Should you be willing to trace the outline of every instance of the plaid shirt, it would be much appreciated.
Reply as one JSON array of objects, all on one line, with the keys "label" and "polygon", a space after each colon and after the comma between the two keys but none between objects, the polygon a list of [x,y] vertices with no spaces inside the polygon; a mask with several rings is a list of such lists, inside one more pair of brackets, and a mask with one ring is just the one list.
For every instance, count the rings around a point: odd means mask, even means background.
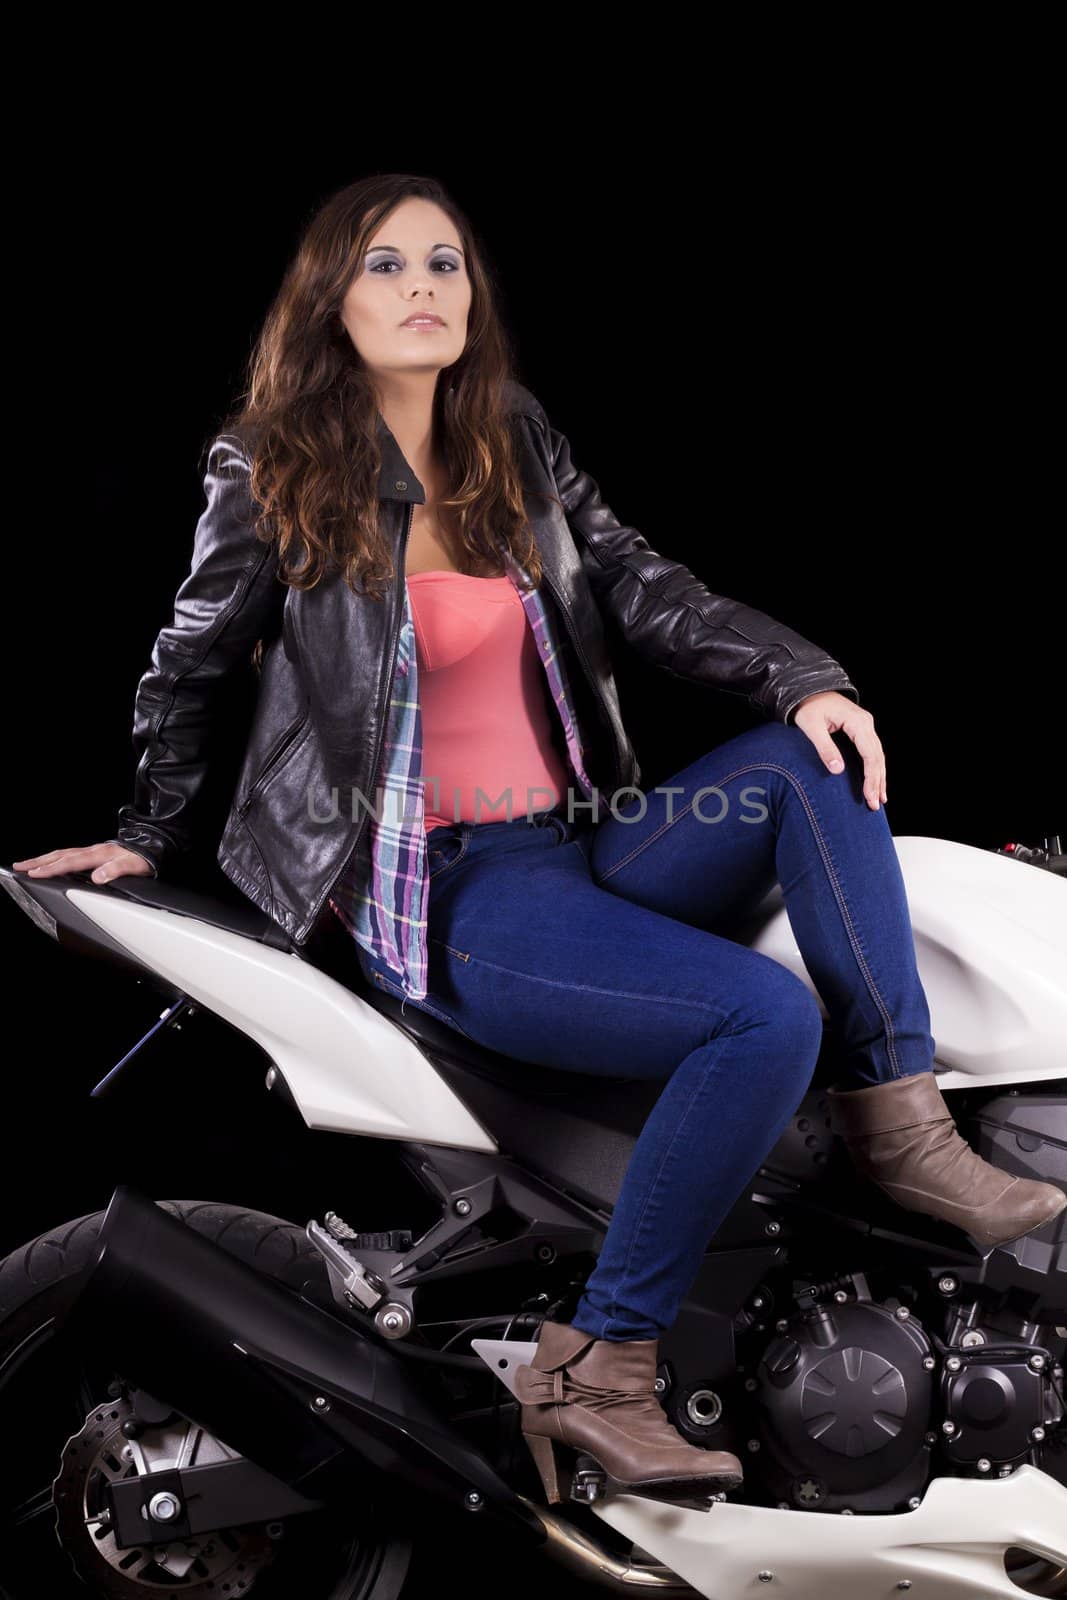
[{"label": "plaid shirt", "polygon": [[[409,998],[424,999],[427,992],[427,890],[424,784],[421,774],[423,751],[414,626],[406,582],[403,586],[403,610],[392,693],[387,715],[382,772],[367,823],[371,848],[356,852],[330,898],[329,904],[356,941],[391,967]],[[530,581],[525,570],[505,548],[505,566],[523,604],[546,674],[551,697],[560,717],[571,769],[588,801],[595,793],[581,759],[587,748],[582,742],[551,616],[538,590],[522,588],[517,580]]]}]

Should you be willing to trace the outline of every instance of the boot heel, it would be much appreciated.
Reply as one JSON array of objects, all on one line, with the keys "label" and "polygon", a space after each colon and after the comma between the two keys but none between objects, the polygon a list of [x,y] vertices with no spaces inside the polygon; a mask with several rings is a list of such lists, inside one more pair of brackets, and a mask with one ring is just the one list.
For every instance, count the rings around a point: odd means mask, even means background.
[{"label": "boot heel", "polygon": [[561,1499],[552,1439],[543,1435],[524,1434],[527,1443],[541,1479],[545,1494],[549,1504],[559,1504]]}]

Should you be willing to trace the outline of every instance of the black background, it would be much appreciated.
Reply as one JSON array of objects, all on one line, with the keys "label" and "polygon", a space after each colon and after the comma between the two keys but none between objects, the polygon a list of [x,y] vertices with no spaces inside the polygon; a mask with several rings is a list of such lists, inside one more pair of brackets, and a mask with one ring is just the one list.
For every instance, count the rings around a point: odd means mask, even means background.
[{"label": "black background", "polygon": [[[489,253],[520,355],[517,376],[537,394],[616,514],[717,591],[757,606],[819,643],[846,666],[887,750],[888,818],[895,835],[939,835],[984,848],[1067,830],[1060,683],[1062,571],[1049,373],[1063,364],[1049,332],[1057,303],[1048,141],[1024,92],[1009,113],[993,92],[953,106],[914,82],[906,95],[885,87],[876,115],[815,96],[747,101],[692,139],[650,120],[623,142],[617,115],[551,148],[534,137],[497,151],[493,138],[450,143],[447,127],[375,124],[266,156],[237,137],[148,158],[129,128],[84,129],[60,183],[26,184],[35,253],[19,336],[30,335],[9,462],[22,509],[8,530],[3,861],[109,837],[133,776],[129,737],[134,689],[187,566],[202,495],[200,453],[241,382],[244,360],[302,225],[331,190],[373,169],[436,174],[468,211]],[[163,1197],[230,1201],[304,1221],[333,1206],[360,1228],[425,1225],[427,1201],[395,1178],[386,1145],[309,1132],[264,1093],[259,1052],[207,1017],[153,1046],[117,1101],[88,1101],[87,1091],[157,1018],[158,1002],[128,978],[61,951],[2,899],[8,1028],[0,1254],[68,1218],[103,1207],[118,1180]],[[743,703],[653,671],[621,650],[617,665],[624,710],[649,785],[751,722]]]}]

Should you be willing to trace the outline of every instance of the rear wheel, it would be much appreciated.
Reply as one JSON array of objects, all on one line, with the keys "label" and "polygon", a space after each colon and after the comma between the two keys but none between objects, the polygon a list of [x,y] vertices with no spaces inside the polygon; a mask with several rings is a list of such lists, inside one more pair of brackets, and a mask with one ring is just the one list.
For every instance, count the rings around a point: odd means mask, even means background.
[{"label": "rear wheel", "polygon": [[[368,1495],[340,1513],[334,1507],[279,1521],[212,1532],[195,1540],[121,1550],[95,1515],[105,1480],[139,1471],[125,1434],[120,1375],[78,1349],[60,1323],[96,1258],[103,1211],[69,1221],[23,1246],[0,1262],[0,1431],[4,1457],[0,1503],[0,1592],[6,1600],[86,1600],[87,1592],[114,1600],[220,1600],[255,1594],[256,1600],[289,1600],[296,1592],[310,1600],[397,1600],[403,1591],[413,1554],[413,1538],[400,1524],[396,1499]],[[325,1264],[300,1227],[279,1217],[226,1205],[192,1201],[159,1201],[164,1210],[246,1263],[297,1291],[311,1279],[313,1293],[330,1294]],[[141,1461],[174,1459],[174,1421],[138,1437]],[[230,1451],[181,1418],[178,1432],[193,1430],[199,1461]]]}]

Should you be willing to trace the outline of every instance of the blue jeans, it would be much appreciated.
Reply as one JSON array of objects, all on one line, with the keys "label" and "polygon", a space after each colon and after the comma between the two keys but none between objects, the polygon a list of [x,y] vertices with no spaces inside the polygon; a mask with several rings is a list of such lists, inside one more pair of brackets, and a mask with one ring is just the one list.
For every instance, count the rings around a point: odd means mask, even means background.
[{"label": "blue jeans", "polygon": [[[572,1320],[583,1331],[611,1340],[658,1337],[671,1326],[713,1235],[790,1122],[812,1078],[822,1039],[823,1017],[808,985],[782,964],[727,935],[778,881],[802,959],[843,1046],[841,1087],[861,1087],[932,1069],[934,1050],[927,1000],[920,981],[902,874],[884,808],[872,812],[862,796],[863,762],[847,735],[833,736],[846,768],[832,775],[802,730],[768,722],[716,746],[652,792],[623,791],[614,810],[567,818],[567,802],[527,820],[524,795],[513,800],[514,821],[436,825],[429,833],[428,995],[423,1008],[478,1042],[518,1059],[583,1073],[664,1080],[664,1087],[636,1141],[603,1245]],[[361,951],[361,963],[401,994],[395,974]]]}]

